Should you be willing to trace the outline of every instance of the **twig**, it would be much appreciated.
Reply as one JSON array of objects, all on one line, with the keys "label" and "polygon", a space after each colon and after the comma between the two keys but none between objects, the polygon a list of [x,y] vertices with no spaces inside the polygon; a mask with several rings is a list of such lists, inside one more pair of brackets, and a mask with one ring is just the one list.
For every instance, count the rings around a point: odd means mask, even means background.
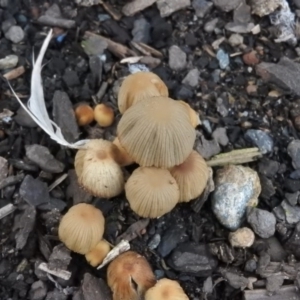
[{"label": "twig", "polygon": [[112,16],[114,20],[118,21],[122,18],[122,14],[117,11],[109,4],[102,1],[101,0],[101,4],[105,10],[106,11]]},{"label": "twig", "polygon": [[16,210],[16,207],[12,204],[7,204],[7,205],[1,208],[0,211],[0,220],[2,219]]},{"label": "twig", "polygon": [[68,177],[68,174],[64,174],[62,175],[57,179],[48,187],[48,188],[49,193],[51,191],[62,182]]},{"label": "twig", "polygon": [[60,278],[65,280],[69,280],[71,276],[71,272],[65,270],[61,270],[59,269],[53,270],[49,269],[47,264],[43,262],[37,267],[41,270],[45,272]]},{"label": "twig", "polygon": [[11,80],[18,78],[20,76],[25,73],[25,68],[23,66],[19,66],[21,67],[18,67],[4,74],[3,77],[10,81]]}]

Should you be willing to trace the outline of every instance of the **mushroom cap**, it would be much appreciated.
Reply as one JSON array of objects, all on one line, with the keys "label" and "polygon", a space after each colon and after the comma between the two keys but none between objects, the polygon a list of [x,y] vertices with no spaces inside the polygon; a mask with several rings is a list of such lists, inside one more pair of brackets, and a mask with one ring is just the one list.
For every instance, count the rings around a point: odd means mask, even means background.
[{"label": "mushroom cap", "polygon": [[99,104],[95,106],[94,111],[94,118],[97,123],[101,126],[103,127],[107,127],[111,125],[114,121],[114,112],[112,108],[104,104]]},{"label": "mushroom cap", "polygon": [[157,218],[171,211],[175,207],[179,200],[180,193],[179,188],[175,180],[171,175],[169,171],[165,169],[161,169],[153,167],[139,167],[131,175],[125,185],[125,189],[126,197],[132,210],[140,216],[147,218]]},{"label": "mushroom cap", "polygon": [[191,152],[196,138],[196,134],[195,130],[191,124],[188,109],[179,102],[166,97],[153,97],[148,99],[142,100],[137,103],[126,111],[121,118],[117,128],[118,137],[121,144],[132,159],[140,165],[145,167],[152,166],[164,168],[169,168],[182,163],[188,156]]},{"label": "mushroom cap", "polygon": [[188,296],[187,296],[182,288],[178,282],[173,280],[172,280],[164,278],[159,280],[158,281],[158,282],[146,292],[145,296],[145,300],[189,300]]},{"label": "mushroom cap", "polygon": [[92,205],[84,203],[79,203],[79,204],[72,206],[68,211],[62,218],[59,225],[58,232],[59,239],[65,244],[67,248],[77,253],[84,254],[88,253],[91,249],[95,247],[102,238],[104,232],[105,220],[101,211]]},{"label": "mushroom cap", "polygon": [[128,251],[121,254],[116,259],[112,261],[108,267],[107,274],[107,282],[113,293],[113,300],[137,300],[144,295],[145,291],[147,290],[155,284],[156,280],[151,268],[146,258],[137,253],[133,251]]},{"label": "mushroom cap", "polygon": [[79,103],[75,109],[75,114],[77,122],[79,126],[84,126],[89,124],[94,121],[94,112],[92,108],[87,104],[81,103],[80,105]]},{"label": "mushroom cap", "polygon": [[156,96],[168,96],[168,89],[164,82],[155,74],[151,72],[139,72],[126,76],[122,83],[118,93],[118,106],[119,110],[122,114],[130,107],[134,104],[143,99]]},{"label": "mushroom cap", "polygon": [[110,198],[119,195],[124,189],[124,175],[118,163],[120,153],[117,147],[112,142],[101,139],[92,140],[87,143],[85,149],[80,149],[75,156],[75,169],[78,179],[79,184],[90,193],[95,196],[105,198]]},{"label": "mushroom cap", "polygon": [[179,187],[180,193],[180,197],[179,202],[188,202],[193,199],[201,195],[205,188],[209,177],[209,169],[205,161],[199,153],[193,150],[186,160],[181,164],[170,169],[171,174],[175,179]]},{"label": "mushroom cap", "polygon": [[178,100],[178,102],[182,104],[188,108],[189,112],[190,120],[193,127],[196,128],[197,126],[202,124],[198,113],[192,108],[189,104],[182,100]]},{"label": "mushroom cap", "polygon": [[120,142],[117,136],[113,141],[113,144],[117,146],[118,148],[120,153],[119,157],[118,162],[121,167],[124,167],[133,164],[134,162],[120,143]]},{"label": "mushroom cap", "polygon": [[101,264],[103,260],[109,252],[111,248],[110,244],[105,240],[101,240],[98,244],[87,253],[85,255],[86,259],[91,266],[95,267]]}]

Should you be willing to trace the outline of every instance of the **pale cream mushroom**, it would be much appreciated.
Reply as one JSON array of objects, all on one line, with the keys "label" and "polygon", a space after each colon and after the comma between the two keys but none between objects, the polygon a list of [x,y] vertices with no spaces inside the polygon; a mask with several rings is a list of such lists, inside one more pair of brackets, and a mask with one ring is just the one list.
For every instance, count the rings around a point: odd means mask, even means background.
[{"label": "pale cream mushroom", "polygon": [[103,260],[109,252],[111,249],[111,247],[109,243],[105,240],[101,240],[100,242],[87,253],[85,255],[86,259],[91,266],[95,267],[101,264]]},{"label": "pale cream mushroom", "polygon": [[198,113],[192,108],[189,104],[182,100],[178,100],[178,102],[182,104],[188,108],[189,112],[190,120],[193,127],[196,128],[197,126],[202,124]]},{"label": "pale cream mushroom", "polygon": [[118,162],[121,167],[124,167],[133,164],[134,162],[120,143],[118,138],[117,137],[113,140],[113,144],[117,146],[120,152],[120,153],[119,157]]}]

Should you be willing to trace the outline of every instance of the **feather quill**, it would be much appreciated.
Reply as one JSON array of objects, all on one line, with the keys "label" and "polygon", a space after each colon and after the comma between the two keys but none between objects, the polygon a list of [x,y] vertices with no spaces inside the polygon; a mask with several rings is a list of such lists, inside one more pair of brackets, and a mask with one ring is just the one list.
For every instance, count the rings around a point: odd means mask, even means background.
[{"label": "feather quill", "polygon": [[8,81],[8,84],[13,94],[20,104],[24,109],[39,126],[54,140],[61,145],[64,146],[75,149],[80,149],[85,148],[86,143],[90,140],[81,140],[74,143],[70,143],[65,139],[59,126],[54,122],[50,118],[46,108],[43,88],[41,75],[42,67],[42,63],[44,56],[49,44],[52,37],[52,28],[44,41],[36,61],[34,61],[34,55],[33,58],[33,69],[31,79],[31,94],[26,106],[19,98]]}]

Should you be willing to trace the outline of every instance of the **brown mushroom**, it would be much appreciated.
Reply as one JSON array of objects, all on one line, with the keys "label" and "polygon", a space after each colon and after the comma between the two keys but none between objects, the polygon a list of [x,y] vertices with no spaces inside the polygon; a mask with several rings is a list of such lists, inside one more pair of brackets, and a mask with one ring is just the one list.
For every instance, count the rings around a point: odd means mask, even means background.
[{"label": "brown mushroom", "polygon": [[107,127],[111,125],[114,121],[114,112],[112,108],[104,104],[99,104],[95,106],[94,111],[94,118],[97,123],[101,126],[103,127]]},{"label": "brown mushroom", "polygon": [[82,103],[75,107],[75,114],[77,122],[79,126],[84,126],[88,125],[94,121],[94,111],[88,104]]},{"label": "brown mushroom", "polygon": [[98,244],[87,253],[85,255],[86,259],[91,266],[95,267],[101,264],[103,260],[107,255],[109,252],[111,248],[110,244],[105,240],[101,240]]},{"label": "brown mushroom", "polygon": [[156,280],[151,268],[148,262],[144,257],[137,253],[133,251],[129,251],[124,253],[119,256],[113,261],[110,264],[107,271],[107,282],[113,293],[113,300],[137,300],[143,297],[144,293],[155,284]]},{"label": "brown mushroom", "polygon": [[155,74],[151,72],[137,72],[126,77],[123,81],[119,90],[118,95],[118,106],[119,110],[122,114],[130,107],[139,101],[146,98],[157,96],[168,96],[168,89],[162,80]]},{"label": "brown mushroom", "polygon": [[79,184],[90,193],[95,196],[105,198],[110,198],[119,195],[124,189],[124,175],[118,163],[120,159],[120,153],[117,147],[112,142],[101,139],[89,141],[86,145],[86,149],[80,149],[75,156],[75,169],[78,179]]},{"label": "brown mushroom", "polygon": [[121,167],[124,167],[133,164],[134,162],[120,143],[118,138],[117,137],[113,140],[113,144],[117,146],[120,152],[120,153],[119,157],[118,162]]},{"label": "brown mushroom", "polygon": [[205,161],[199,153],[193,150],[187,159],[181,164],[170,169],[170,173],[175,179],[179,187],[180,193],[180,197],[179,202],[187,202],[201,195],[205,188],[209,177],[209,169]]},{"label": "brown mushroom", "polygon": [[179,102],[166,97],[152,97],[152,98],[141,100],[127,110],[121,118],[117,128],[118,137],[121,144],[132,159],[141,166],[152,166],[164,168],[169,168],[182,163],[192,151],[196,136],[195,130],[191,124],[188,109]]},{"label": "brown mushroom", "polygon": [[126,183],[125,188],[126,197],[132,210],[140,216],[147,218],[157,218],[171,211],[175,207],[179,200],[180,193],[179,188],[175,180],[171,175],[169,171],[165,169],[161,169],[153,167],[139,167],[131,175]]},{"label": "brown mushroom", "polygon": [[188,296],[186,294],[178,282],[173,280],[172,280],[164,278],[159,280],[158,280],[156,284],[147,291],[145,295],[145,300],[189,300]]},{"label": "brown mushroom", "polygon": [[182,100],[178,100],[178,102],[182,104],[188,108],[189,112],[190,120],[193,127],[195,128],[199,125],[201,125],[201,121],[199,115],[189,104]]},{"label": "brown mushroom", "polygon": [[71,250],[77,253],[84,254],[88,253],[91,249],[95,247],[102,238],[104,232],[105,220],[101,211],[92,205],[84,203],[80,203],[71,207],[61,220],[59,225],[58,232],[59,239]]}]

